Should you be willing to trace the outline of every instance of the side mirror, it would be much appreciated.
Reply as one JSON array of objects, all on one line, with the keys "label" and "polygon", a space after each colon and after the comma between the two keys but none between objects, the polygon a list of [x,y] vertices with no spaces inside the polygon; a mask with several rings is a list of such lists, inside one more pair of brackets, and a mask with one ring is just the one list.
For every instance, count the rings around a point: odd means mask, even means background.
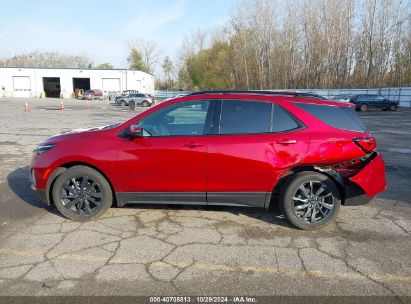
[{"label": "side mirror", "polygon": [[132,124],[129,128],[129,133],[132,137],[136,138],[137,137],[143,137],[143,128],[141,128],[141,126],[137,124],[133,125]]}]

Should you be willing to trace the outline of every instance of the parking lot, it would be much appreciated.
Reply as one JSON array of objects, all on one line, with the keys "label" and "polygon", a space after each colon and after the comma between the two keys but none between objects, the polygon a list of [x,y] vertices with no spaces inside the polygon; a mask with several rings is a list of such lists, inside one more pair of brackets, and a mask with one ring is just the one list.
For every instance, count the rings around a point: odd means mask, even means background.
[{"label": "parking lot", "polygon": [[28,178],[31,153],[37,143],[48,136],[70,129],[97,126],[128,119],[137,113],[104,101],[93,101],[88,109],[82,101],[65,101],[65,110],[59,110],[60,100],[29,100],[30,112],[23,112],[25,99],[0,99],[0,295],[362,295],[411,296],[411,110],[401,109],[396,112],[371,111],[360,115],[377,140],[378,150],[382,152],[387,166],[388,189],[370,205],[342,208],[337,221],[319,231],[301,231],[291,227],[276,211],[267,213],[263,210],[224,207],[154,206],[147,205],[113,208],[99,220],[85,223],[72,222],[60,216],[54,208],[44,206],[30,189]]}]

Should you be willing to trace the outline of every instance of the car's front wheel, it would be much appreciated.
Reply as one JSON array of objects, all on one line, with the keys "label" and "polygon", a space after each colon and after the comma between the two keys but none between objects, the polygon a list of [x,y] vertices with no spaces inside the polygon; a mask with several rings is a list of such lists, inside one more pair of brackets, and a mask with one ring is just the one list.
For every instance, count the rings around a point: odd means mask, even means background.
[{"label": "car's front wheel", "polygon": [[108,210],[112,204],[113,196],[110,185],[102,174],[91,168],[84,166],[73,166],[59,175],[54,184],[52,191],[52,197],[57,209],[66,217],[72,220],[79,221],[88,221],[98,218]]},{"label": "car's front wheel", "polygon": [[391,111],[396,111],[397,109],[397,105],[391,105],[389,109]]},{"label": "car's front wheel", "polygon": [[145,107],[149,107],[150,103],[147,101],[143,101],[142,105]]},{"label": "car's front wheel", "polygon": [[311,230],[323,227],[333,221],[337,215],[341,204],[340,195],[339,191],[334,181],[329,177],[323,174],[315,172],[301,172],[294,175],[288,179],[279,196],[279,200],[280,206],[286,218],[290,223],[299,228],[305,230]]}]

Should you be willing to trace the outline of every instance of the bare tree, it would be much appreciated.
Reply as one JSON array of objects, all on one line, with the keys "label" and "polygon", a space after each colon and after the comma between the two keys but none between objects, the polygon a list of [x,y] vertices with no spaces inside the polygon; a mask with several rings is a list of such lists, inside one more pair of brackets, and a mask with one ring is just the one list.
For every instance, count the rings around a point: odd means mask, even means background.
[{"label": "bare tree", "polygon": [[284,2],[273,0],[242,0],[233,10],[226,25],[215,29],[212,34],[200,35],[192,34],[183,42],[179,65],[179,78],[184,80],[188,87],[205,79],[212,73],[216,73],[218,69],[209,65],[196,66],[196,73],[190,75],[187,71],[188,67],[202,58],[207,58],[208,54],[218,48],[218,44],[223,42],[228,44],[229,50],[224,47],[224,52],[230,54],[230,67],[225,64],[225,68],[231,72],[225,76],[231,78],[236,88],[257,89],[284,88],[331,88],[377,86],[411,83],[411,55],[410,50],[411,12],[411,2],[406,0],[292,0]]},{"label": "bare tree", "polygon": [[45,52],[36,51],[29,53],[16,55],[10,58],[4,59],[1,65],[3,66],[18,67],[27,67],[60,68],[86,68],[92,63],[91,59],[84,55],[66,55],[54,52]]},{"label": "bare tree", "polygon": [[143,39],[138,39],[140,40],[135,40],[128,43],[128,45],[130,52],[137,51],[141,55],[141,59],[143,63],[143,68],[144,66],[147,73],[154,74],[155,72],[156,66],[158,62],[160,54],[161,54],[160,49],[157,43],[155,42]]}]

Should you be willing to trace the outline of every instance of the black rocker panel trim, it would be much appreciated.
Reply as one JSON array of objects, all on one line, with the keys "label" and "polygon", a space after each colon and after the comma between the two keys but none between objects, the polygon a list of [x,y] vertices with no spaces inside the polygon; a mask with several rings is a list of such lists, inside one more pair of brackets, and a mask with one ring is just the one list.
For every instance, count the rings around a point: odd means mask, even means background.
[{"label": "black rocker panel trim", "polygon": [[126,204],[142,204],[146,203],[151,204],[176,204],[199,205],[206,205],[206,192],[120,192],[116,193],[117,205],[122,206]]},{"label": "black rocker panel trim", "polygon": [[263,192],[207,192],[207,205],[221,205],[234,206],[255,207],[266,207],[267,196],[271,197],[271,193]]},{"label": "black rocker panel trim", "polygon": [[117,205],[122,206],[126,204],[164,204],[209,205],[222,205],[233,206],[256,207],[268,207],[271,197],[271,193],[265,192],[208,192],[210,193],[202,192],[116,192]]}]

